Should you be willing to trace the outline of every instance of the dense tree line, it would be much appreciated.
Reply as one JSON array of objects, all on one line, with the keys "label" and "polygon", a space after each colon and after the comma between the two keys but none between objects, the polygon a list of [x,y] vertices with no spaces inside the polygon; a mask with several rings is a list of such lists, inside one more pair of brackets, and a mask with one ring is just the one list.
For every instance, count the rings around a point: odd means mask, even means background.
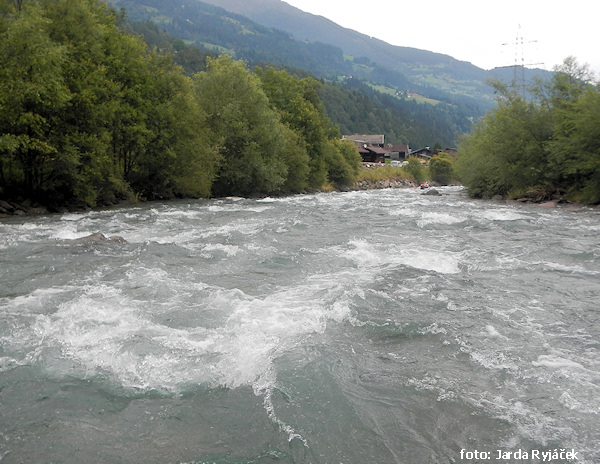
[{"label": "dense tree line", "polygon": [[600,84],[595,82],[587,66],[581,66],[572,58],[568,58],[555,72],[552,80],[539,82],[527,93],[535,98],[525,98],[521,89],[495,84],[499,94],[498,107],[486,115],[476,126],[473,132],[462,139],[455,168],[461,180],[472,195],[477,197],[499,195],[512,198],[527,197],[534,199],[559,198],[593,204],[600,204]]},{"label": "dense tree line", "polygon": [[102,205],[130,197],[151,199],[177,196],[252,195],[291,192],[320,187],[326,182],[342,184],[352,182],[361,158],[353,147],[339,143],[339,131],[329,120],[317,94],[320,84],[311,78],[296,78],[285,72],[267,68],[252,73],[245,65],[226,56],[208,59],[205,69],[189,77],[170,57],[148,48],[141,40],[119,29],[124,17],[99,0],[47,0],[0,1],[0,113],[0,199],[30,198],[47,205]]},{"label": "dense tree line", "polygon": [[[155,24],[149,21],[134,21],[128,20],[118,26],[128,33],[138,36],[145,42],[150,49],[163,54],[169,54],[177,64],[183,68],[185,74],[190,76],[198,72],[206,70],[207,57],[215,58],[219,55],[203,47],[193,46],[189,46],[181,39],[171,36],[161,29]],[[129,17],[129,12],[127,9],[127,17]]]}]

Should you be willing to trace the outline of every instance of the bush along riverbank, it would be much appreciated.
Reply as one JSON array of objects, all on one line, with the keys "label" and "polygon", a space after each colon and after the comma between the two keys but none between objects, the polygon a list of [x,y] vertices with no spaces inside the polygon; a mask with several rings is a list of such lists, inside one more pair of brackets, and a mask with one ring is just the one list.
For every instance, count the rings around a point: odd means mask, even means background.
[{"label": "bush along riverbank", "polygon": [[[109,204],[101,207],[92,208],[87,205],[73,205],[50,208],[41,205],[27,200],[20,202],[0,200],[0,218],[4,217],[47,214],[89,211],[92,209],[105,209],[110,208]],[[325,189],[307,190],[301,193],[333,192],[331,191],[344,192],[366,190],[396,188],[415,188],[419,185],[414,181],[410,179],[394,177],[379,179],[365,179],[359,180],[350,185]],[[121,205],[140,203],[141,201],[128,200],[115,203],[114,206]]]},{"label": "bush along riverbank", "polygon": [[379,189],[396,188],[414,188],[418,186],[413,180],[400,178],[390,178],[388,179],[384,179],[374,180],[376,179],[360,180],[358,181],[351,187],[339,189],[342,191],[361,190]]},{"label": "bush along riverbank", "polygon": [[488,198],[499,197],[530,202],[557,202],[566,201],[578,204],[600,205],[600,84],[586,66],[580,66],[574,58],[567,58],[563,65],[556,68],[552,79],[547,82],[536,82],[528,92],[515,86],[509,87],[501,83],[495,83],[499,105],[478,122],[471,133],[461,138],[454,168],[459,180],[468,190],[469,195],[476,198]]}]

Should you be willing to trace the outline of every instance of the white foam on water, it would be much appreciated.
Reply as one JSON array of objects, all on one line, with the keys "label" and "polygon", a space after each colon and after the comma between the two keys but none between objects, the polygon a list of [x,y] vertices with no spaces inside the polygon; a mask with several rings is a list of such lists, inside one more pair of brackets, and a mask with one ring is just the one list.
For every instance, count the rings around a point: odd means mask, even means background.
[{"label": "white foam on water", "polygon": [[253,235],[261,230],[261,224],[251,221],[240,221],[242,222],[231,223],[224,225],[204,229],[197,235],[201,238],[209,238],[217,236],[224,237],[231,237],[235,232],[244,235]]},{"label": "white foam on water", "polygon": [[275,375],[271,369],[258,378],[253,384],[253,390],[255,395],[263,397],[263,406],[265,409],[270,420],[278,427],[280,431],[286,434],[289,442],[293,441],[295,439],[299,440],[304,446],[308,446],[308,443],[306,439],[289,425],[277,417],[272,399],[272,393],[277,383]]},{"label": "white foam on water", "polygon": [[527,437],[536,442],[545,446],[548,442],[555,440],[561,440],[565,438],[565,434],[569,434],[568,430],[557,427],[555,419],[548,415],[541,414],[534,408],[517,399],[506,398],[502,396],[492,396],[484,393],[483,397],[477,401],[481,407],[489,411],[496,417],[514,425],[519,432],[519,435]]},{"label": "white foam on water", "polygon": [[224,355],[218,366],[221,371],[230,371],[230,377],[224,382],[231,387],[253,382],[259,375],[263,375],[271,364],[273,358],[312,334],[323,333],[329,321],[341,321],[349,316],[350,310],[344,299],[343,287],[331,279],[321,278],[307,283],[281,290],[262,298],[251,297],[238,290],[225,295],[224,299],[232,309],[226,323],[227,342],[223,348]]},{"label": "white foam on water", "polygon": [[[6,356],[2,356],[0,359],[0,373],[4,372],[9,371],[17,367],[25,365],[25,363],[21,360]],[[0,461],[2,460],[2,456],[0,456]]]},{"label": "white foam on water", "polygon": [[[1,340],[7,349],[23,353],[24,357],[43,366],[53,375],[84,377],[102,375],[127,388],[177,391],[188,385],[206,384],[211,386],[222,385],[232,388],[252,384],[267,374],[276,358],[312,334],[323,333],[329,321],[342,321],[350,315],[349,303],[351,296],[346,294],[350,278],[328,275],[314,278],[290,287],[275,289],[272,293],[258,297],[251,296],[238,289],[225,289],[204,284],[181,281],[162,270],[138,268],[127,272],[127,280],[119,283],[117,287],[106,284],[92,284],[80,289],[64,301],[64,290],[37,290],[31,295],[11,300],[9,305],[13,311],[21,306],[31,319],[31,324],[18,326],[15,331]],[[54,292],[61,294],[62,302],[54,302],[54,311],[36,315],[36,308],[44,301],[47,306]],[[137,297],[127,296],[140,285],[153,291],[135,291]],[[210,319],[208,325],[203,322],[203,313]],[[166,293],[160,290],[161,286],[169,287]]]},{"label": "white foam on water", "polygon": [[83,214],[69,213],[65,213],[67,214],[63,214],[60,218],[61,221],[78,221],[85,217],[85,215]]},{"label": "white foam on water", "polygon": [[193,219],[198,217],[201,215],[201,211],[195,210],[174,209],[172,210],[161,211],[156,214],[160,217],[178,218],[187,219]]},{"label": "white foam on water", "polygon": [[139,228],[133,231],[129,231],[123,235],[126,240],[130,242],[137,243],[152,242],[162,244],[174,244],[193,249],[203,248],[206,240],[215,238],[220,239],[230,239],[237,234],[248,236],[254,235],[261,231],[263,225],[260,221],[250,220],[231,222],[226,224],[210,226],[206,225],[200,228],[189,224],[175,222],[168,218],[157,219],[156,224],[151,229],[143,228]]},{"label": "white foam on water", "polygon": [[460,272],[460,254],[442,251],[438,251],[421,248],[406,248],[392,244],[378,245],[362,239],[349,241],[350,248],[343,253],[344,256],[354,262],[358,267],[371,267],[381,270],[387,265],[405,265],[417,269],[437,272],[443,274],[455,274]]},{"label": "white foam on water", "polygon": [[595,394],[593,398],[586,396],[577,398],[577,393],[565,391],[560,395],[559,401],[562,405],[570,410],[585,414],[593,414],[597,415],[600,414],[600,405],[598,401],[598,395],[600,388],[596,386],[595,390]]},{"label": "white foam on water", "polygon": [[588,270],[581,266],[577,265],[569,265],[557,263],[549,262],[538,263],[549,269],[561,272],[568,273],[576,274],[595,275],[600,275],[600,271]]},{"label": "white foam on water", "polygon": [[51,238],[58,240],[73,240],[85,237],[97,231],[89,230],[91,229],[80,230],[77,223],[74,221],[68,221],[66,224],[51,232]]},{"label": "white foam on water", "polygon": [[502,209],[494,209],[490,208],[485,210],[479,211],[475,219],[479,218],[483,218],[487,220],[494,221],[509,221],[526,220],[530,219],[530,216],[517,212],[510,208]]},{"label": "white foam on water", "polygon": [[0,313],[6,314],[20,312],[27,314],[44,310],[47,310],[49,304],[52,299],[68,291],[72,291],[75,287],[51,287],[47,288],[42,288],[34,289],[30,294],[22,295],[12,298],[0,298]]},{"label": "white foam on water", "polygon": [[22,243],[30,242],[34,242],[40,239],[47,238],[51,231],[51,226],[32,221],[21,224],[4,224],[0,223],[0,248],[5,248],[17,246]]},{"label": "white foam on water", "polygon": [[242,205],[234,204],[224,205],[211,205],[206,208],[207,211],[220,213],[221,212],[229,213],[240,212],[246,213],[247,212],[262,213],[273,209],[273,206],[267,205],[262,205],[240,204]]},{"label": "white foam on water", "polygon": [[532,361],[532,365],[536,367],[560,368],[575,369],[581,369],[585,370],[585,367],[581,364],[571,360],[554,355],[539,355],[536,361]]},{"label": "white foam on water", "polygon": [[425,212],[421,214],[421,218],[416,222],[419,227],[424,227],[433,224],[449,225],[456,224],[463,222],[467,220],[467,218],[461,215],[452,215],[447,213],[431,212]]},{"label": "white foam on water", "polygon": [[485,351],[477,351],[471,350],[470,355],[472,359],[486,369],[491,370],[506,370],[515,372],[519,372],[520,369],[517,363],[508,355],[500,351],[489,352]]},{"label": "white foam on water", "polygon": [[437,251],[422,249],[410,249],[399,252],[396,262],[418,269],[437,272],[443,274],[456,274],[460,273],[460,261],[457,257],[458,255],[448,252]]},{"label": "white foam on water", "polygon": [[481,249],[475,247],[473,248],[466,248],[460,255],[461,262],[465,264],[470,271],[492,271],[522,269],[533,269],[532,264],[522,259],[523,251],[508,248],[494,249],[493,248]]},{"label": "white foam on water", "polygon": [[370,266],[375,266],[381,264],[380,254],[372,244],[365,240],[351,240],[348,244],[352,247],[344,252],[345,257],[351,260],[359,267]]},{"label": "white foam on water", "polygon": [[389,210],[389,216],[400,216],[404,217],[417,218],[421,217],[422,213],[418,208],[405,207],[391,208]]},{"label": "white foam on water", "polygon": [[[206,354],[208,346],[214,343],[213,334],[200,329],[179,330],[155,323],[147,314],[149,310],[147,303],[133,300],[124,296],[120,290],[103,285],[89,286],[84,293],[68,302],[61,304],[55,313],[48,315],[39,315],[32,326],[29,341],[43,340],[43,347],[60,348],[60,359],[52,358],[52,349],[44,356],[45,350],[38,350],[38,360],[53,373],[65,374],[64,370],[73,369],[78,376],[105,374],[132,388],[169,388],[181,381],[192,379],[200,383],[210,380],[210,374],[204,366],[186,362],[192,357]],[[178,340],[181,349],[176,350],[172,344],[165,345],[164,340]]]},{"label": "white foam on water", "polygon": [[240,247],[234,245],[218,244],[207,244],[201,247],[202,251],[210,253],[214,251],[221,252],[225,253],[228,257],[232,257],[237,255],[241,251]]},{"label": "white foam on water", "polygon": [[487,336],[491,337],[492,338],[500,338],[507,339],[507,337],[500,334],[497,329],[493,326],[488,324],[485,328]]},{"label": "white foam on water", "polygon": [[46,230],[47,226],[42,225],[34,222],[27,222],[22,224],[16,225],[14,227],[15,229],[21,231],[25,230],[29,231],[42,230]]}]

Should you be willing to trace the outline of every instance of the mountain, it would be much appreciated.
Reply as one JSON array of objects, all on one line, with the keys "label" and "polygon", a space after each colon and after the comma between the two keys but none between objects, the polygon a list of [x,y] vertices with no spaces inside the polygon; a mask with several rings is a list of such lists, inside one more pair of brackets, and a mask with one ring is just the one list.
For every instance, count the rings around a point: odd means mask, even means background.
[{"label": "mountain", "polygon": [[342,49],[319,42],[307,42],[295,40],[289,33],[260,25],[245,17],[198,0],[180,0],[176,2],[165,2],[161,0],[112,0],[115,6],[125,8],[129,19],[136,21],[150,21],[172,36],[182,39],[187,43],[219,53],[227,53],[238,59],[242,59],[253,65],[261,63],[272,63],[276,65],[293,67],[306,70],[320,77],[332,79],[341,74],[351,73],[353,65],[344,58]]},{"label": "mountain", "polygon": [[375,64],[404,75],[419,89],[429,87],[455,94],[470,96],[478,100],[487,109],[493,99],[493,91],[485,82],[490,77],[510,82],[517,76],[517,80],[529,82],[537,75],[547,76],[552,74],[545,70],[508,66],[487,71],[465,61],[458,60],[448,55],[410,47],[395,46],[378,39],[341,26],[324,17],[305,12],[281,0],[202,0],[205,2],[245,16],[258,24],[290,33],[297,40],[312,42],[320,42],[338,47],[347,55],[358,58],[363,57]]},{"label": "mountain", "polygon": [[112,0],[115,5],[125,7],[131,20],[150,20],[166,30],[170,34],[198,45],[230,52],[250,62],[268,61],[278,64],[293,66],[311,71],[319,77],[332,78],[343,75],[349,75],[378,84],[388,84],[392,88],[437,98],[441,92],[453,96],[464,96],[474,98],[481,104],[489,106],[492,100],[492,91],[485,83],[488,72],[469,63],[457,60],[447,55],[406,47],[394,46],[352,30],[344,28],[325,18],[304,12],[280,0],[183,0],[175,2],[166,2],[159,0]]},{"label": "mountain", "polygon": [[[469,130],[472,122],[494,106],[493,90],[484,81],[493,74],[466,62],[457,60],[447,55],[406,47],[398,47],[342,27],[327,19],[304,12],[280,0],[179,0],[175,2],[160,0],[111,0],[114,6],[126,8],[128,20],[137,21],[138,31],[148,40],[148,23],[170,35],[183,40],[186,44],[217,53],[226,53],[245,61],[251,66],[269,63],[289,69],[303,70],[333,85],[342,86],[376,102],[374,112],[371,104],[364,106],[364,116],[371,117],[370,130],[376,130],[377,113],[381,107],[413,124],[425,125],[428,119],[431,125],[430,135],[421,127],[411,140],[399,140],[400,136],[389,142],[432,145],[436,142],[453,145],[457,135]],[[365,127],[364,121],[358,121],[359,113],[340,124],[342,117],[333,120],[346,130],[360,132],[357,127]],[[341,114],[339,102],[324,101],[330,114]],[[358,97],[353,95],[354,103],[346,102],[358,113]],[[327,95],[337,98],[346,98],[331,90]],[[397,124],[386,115],[389,127]],[[407,130],[396,132],[407,136]],[[505,68],[502,73],[512,75]]]},{"label": "mountain", "polygon": [[375,63],[411,75],[423,75],[424,68],[441,65],[447,73],[464,78],[482,81],[486,80],[486,71],[470,63],[457,60],[447,55],[409,47],[394,46],[380,40],[341,26],[326,18],[305,12],[281,0],[202,0],[205,2],[247,17],[261,25],[288,32],[298,40],[325,43],[341,48],[345,54],[357,57],[366,57]]},{"label": "mountain", "polygon": [[358,58],[365,58],[374,64],[405,76],[413,83],[414,90],[423,90],[429,87],[453,94],[474,97],[487,108],[493,99],[491,89],[485,82],[489,76],[488,72],[470,63],[458,60],[448,55],[409,47],[394,46],[378,39],[341,26],[326,18],[305,12],[281,0],[202,0],[208,3],[213,4],[232,12],[246,16],[258,24],[287,32],[300,41],[320,42],[340,48],[346,55]]}]

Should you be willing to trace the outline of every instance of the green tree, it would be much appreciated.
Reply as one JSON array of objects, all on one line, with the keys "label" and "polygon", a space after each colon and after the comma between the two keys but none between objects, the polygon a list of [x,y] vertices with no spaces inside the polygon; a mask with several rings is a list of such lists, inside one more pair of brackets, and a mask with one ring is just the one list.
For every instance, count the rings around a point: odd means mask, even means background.
[{"label": "green tree", "polygon": [[361,158],[353,143],[348,141],[342,141],[335,139],[330,139],[326,146],[326,154],[325,158],[327,166],[327,174],[329,181],[333,183],[338,188],[352,185],[356,179],[360,168]]},{"label": "green tree", "polygon": [[470,135],[462,138],[455,167],[460,179],[468,188],[470,194],[477,196],[501,194],[515,197],[523,195],[535,195],[539,200],[568,192],[568,198],[589,203],[600,202],[600,134],[598,130],[600,119],[600,105],[598,84],[594,85],[587,66],[579,66],[574,58],[567,58],[562,66],[556,67],[554,77],[548,82],[539,82],[532,92],[534,98],[528,101],[519,92],[497,86],[501,97],[497,108],[486,115]]},{"label": "green tree", "polygon": [[350,185],[354,182],[355,176],[350,166],[346,161],[340,149],[337,141],[331,139],[325,146],[325,160],[327,168],[327,179],[331,182],[338,188]]},{"label": "green tree", "polygon": [[282,191],[291,193],[303,191],[309,187],[308,179],[310,170],[309,166],[310,158],[307,152],[306,144],[302,136],[288,126],[284,126],[283,131],[283,152],[285,155],[283,159],[287,167],[287,175],[285,183],[282,188]]},{"label": "green tree", "polygon": [[118,105],[120,83],[110,75],[115,66],[124,66],[112,55],[111,44],[117,43],[121,34],[115,26],[115,15],[105,4],[91,0],[43,0],[39,3],[44,7],[44,14],[49,20],[49,32],[53,40],[65,48],[67,58],[63,71],[63,77],[72,95],[69,105],[62,111],[60,122],[56,127],[60,134],[60,152],[63,156],[62,162],[55,166],[53,186],[47,186],[52,203],[59,204],[81,202],[92,205],[110,203],[121,197],[129,196],[129,189],[120,172],[115,168],[110,155],[112,119]]},{"label": "green tree", "polygon": [[568,191],[568,198],[585,203],[600,204],[600,90],[597,86],[588,88],[576,101],[568,112],[561,112],[553,139],[550,144],[550,166],[555,175],[555,183]]},{"label": "green tree", "polygon": [[216,166],[220,158],[211,134],[206,125],[206,119],[195,97],[191,79],[183,75],[182,70],[166,57],[154,56],[150,66],[150,73],[152,77],[152,105],[149,109],[146,124],[151,134],[150,142],[146,148],[135,173],[136,180],[132,186],[147,198],[167,198],[172,196],[209,197]]},{"label": "green tree", "polygon": [[20,184],[23,189],[22,194],[31,197],[39,197],[52,176],[53,166],[61,156],[58,146],[56,129],[63,109],[68,105],[71,95],[63,79],[63,69],[66,58],[65,49],[50,38],[48,31],[49,21],[44,18],[37,4],[30,4],[26,12],[19,14],[10,23],[0,37],[0,59],[2,63],[0,70],[0,177],[7,188],[17,188]]},{"label": "green tree", "polygon": [[454,176],[453,167],[453,158],[448,154],[442,152],[430,160],[429,167],[431,179],[436,182],[443,185],[447,185],[452,182]]},{"label": "green tree", "polygon": [[462,138],[455,170],[461,180],[474,196],[493,195],[508,195],[514,197],[523,195],[530,187],[547,185],[547,174],[546,167],[548,155],[546,145],[552,134],[552,115],[545,106],[533,101],[528,101],[518,92],[498,84],[496,88],[501,95],[497,108],[489,113],[477,124],[472,133]]},{"label": "green tree", "polygon": [[416,183],[422,183],[425,179],[425,169],[418,158],[413,156],[408,158],[408,164],[402,168]]},{"label": "green tree", "polygon": [[317,93],[322,84],[311,78],[305,78],[299,79],[282,70],[277,70],[271,66],[266,68],[257,68],[256,73],[261,78],[262,84],[271,104],[280,113],[282,121],[303,137],[309,159],[308,185],[313,188],[319,188],[326,183],[328,170],[327,159],[332,160],[332,158],[326,155],[329,149],[327,145],[329,140],[333,138],[339,138],[339,130],[331,122],[327,116],[325,109]]},{"label": "green tree", "polygon": [[66,160],[55,171],[55,184],[49,187],[55,202],[84,202],[88,204],[106,204],[131,195],[130,181],[151,135],[146,125],[147,111],[151,107],[150,78],[145,45],[139,40],[122,32],[117,26],[119,16],[104,3],[96,0],[41,0],[45,15],[50,21],[49,32],[53,40],[65,48],[68,58],[64,67],[63,77],[73,97],[62,114],[60,123],[56,126],[60,133],[60,151]]},{"label": "green tree", "polygon": [[332,123],[318,94],[321,84],[311,78],[298,78],[283,70],[277,70],[272,67],[268,67],[255,70],[262,80],[263,86],[272,106],[280,113],[282,120],[293,130],[301,136],[309,156],[308,164],[309,168],[307,182],[311,188],[320,188],[328,181],[340,187],[352,184],[356,178],[360,164],[360,156],[352,144],[340,143],[340,129]]},{"label": "green tree", "polygon": [[211,131],[217,136],[220,149],[221,160],[213,187],[213,194],[218,196],[229,195],[240,195],[244,196],[276,192],[286,183],[288,168],[284,160],[285,153],[284,128],[277,112],[273,110],[257,76],[250,73],[241,62],[233,61],[229,56],[222,56],[216,59],[208,59],[208,71],[199,73],[194,76],[196,93],[200,106],[206,114],[206,122]]},{"label": "green tree", "polygon": [[40,0],[25,3],[20,11],[0,4],[0,56],[6,65],[0,71],[0,193],[4,196],[36,196],[49,205],[106,204],[137,194],[144,198],[163,198],[175,195],[208,196],[219,157],[204,115],[192,90],[191,81],[171,59],[148,51],[140,40],[123,32],[118,26],[124,19],[99,0]]}]

